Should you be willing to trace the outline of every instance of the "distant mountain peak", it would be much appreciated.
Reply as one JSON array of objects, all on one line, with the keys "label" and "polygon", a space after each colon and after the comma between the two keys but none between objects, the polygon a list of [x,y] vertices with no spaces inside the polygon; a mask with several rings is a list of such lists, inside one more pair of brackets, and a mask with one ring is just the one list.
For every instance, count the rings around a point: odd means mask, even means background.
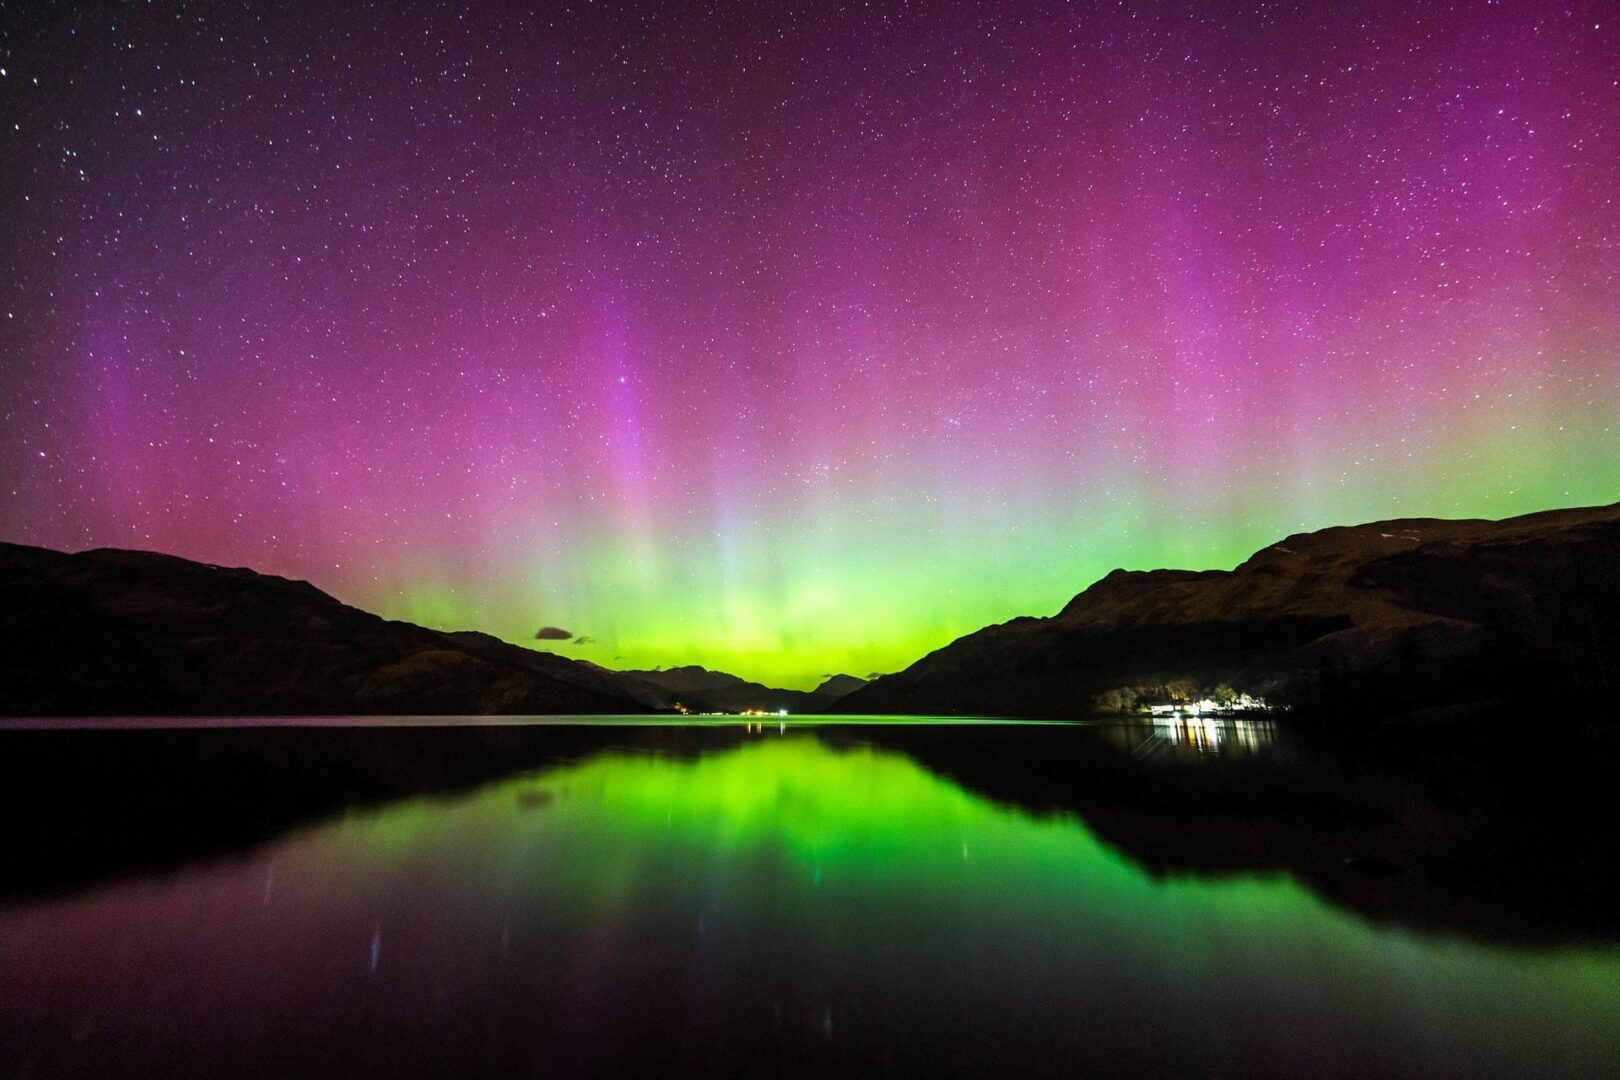
[{"label": "distant mountain peak", "polygon": [[646,670],[626,669],[624,674],[677,691],[698,692],[713,689],[749,685],[747,681],[733,674],[712,670],[694,664]]},{"label": "distant mountain peak", "polygon": [[731,711],[758,709],[772,712],[785,709],[791,712],[810,712],[824,708],[830,699],[819,697],[811,692],[774,688],[743,679],[733,674],[708,669],[698,665],[686,665],[652,670],[629,670],[621,673],[677,693],[694,695],[699,706]]},{"label": "distant mountain peak", "polygon": [[829,676],[811,693],[816,697],[821,698],[829,703],[837,700],[867,685],[868,680],[847,674],[834,674]]}]

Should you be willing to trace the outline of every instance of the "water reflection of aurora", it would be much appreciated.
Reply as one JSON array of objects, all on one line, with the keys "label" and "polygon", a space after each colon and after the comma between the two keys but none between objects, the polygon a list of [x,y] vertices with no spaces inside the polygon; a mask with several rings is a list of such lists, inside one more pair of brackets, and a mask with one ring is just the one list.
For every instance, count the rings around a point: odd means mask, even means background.
[{"label": "water reflection of aurora", "polygon": [[419,798],[308,829],[240,862],[36,907],[0,918],[0,949],[34,1015],[66,1015],[110,985],[138,999],[178,965],[208,996],[176,1001],[172,981],[159,996],[198,1030],[243,1035],[260,1019],[319,1001],[337,1026],[386,1024],[408,1074],[435,1059],[402,1049],[494,1016],[524,1039],[500,1060],[568,1071],[573,1054],[625,1065],[657,1041],[663,1064],[712,1059],[717,1047],[798,1047],[799,1054],[896,1053],[930,1067],[974,1071],[1013,1061],[1037,1070],[1081,1058],[1119,1068],[1185,1070],[1255,1065],[1251,1072],[1488,1074],[1535,1068],[1599,1071],[1620,1052],[1620,949],[1511,950],[1373,927],[1329,905],[1284,876],[1156,879],[1104,844],[1073,816],[1030,816],[975,796],[897,754],[863,747],[835,750],[813,735],[788,733],[690,759],[614,751],[489,786],[467,796]]}]

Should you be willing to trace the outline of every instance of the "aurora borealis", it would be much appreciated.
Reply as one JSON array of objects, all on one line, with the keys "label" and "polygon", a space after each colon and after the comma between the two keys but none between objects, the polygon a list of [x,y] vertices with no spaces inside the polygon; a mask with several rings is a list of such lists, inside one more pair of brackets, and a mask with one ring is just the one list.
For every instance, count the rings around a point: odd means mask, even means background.
[{"label": "aurora borealis", "polygon": [[558,651],[624,668],[696,662],[786,686],[900,667],[952,637],[1018,614],[1048,614],[1111,567],[1227,566],[1288,531],[1401,515],[1492,516],[1620,498],[1620,20],[1608,3],[986,4],[525,5],[5,3],[0,28],[0,539],[64,548],[141,547],[307,579],[347,602],[394,617],[528,641],[545,624],[591,639]]}]

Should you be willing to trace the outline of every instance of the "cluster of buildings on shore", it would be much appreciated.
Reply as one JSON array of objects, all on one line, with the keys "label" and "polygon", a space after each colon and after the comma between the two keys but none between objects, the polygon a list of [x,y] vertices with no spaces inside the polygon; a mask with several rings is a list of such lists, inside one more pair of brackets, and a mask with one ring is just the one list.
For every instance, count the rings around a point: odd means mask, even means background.
[{"label": "cluster of buildings on shore", "polygon": [[1137,703],[1137,712],[1159,718],[1178,719],[1238,715],[1252,713],[1265,713],[1273,710],[1266,700],[1246,693],[1240,693],[1218,700],[1208,698],[1192,701],[1180,701],[1165,699],[1145,699]]}]

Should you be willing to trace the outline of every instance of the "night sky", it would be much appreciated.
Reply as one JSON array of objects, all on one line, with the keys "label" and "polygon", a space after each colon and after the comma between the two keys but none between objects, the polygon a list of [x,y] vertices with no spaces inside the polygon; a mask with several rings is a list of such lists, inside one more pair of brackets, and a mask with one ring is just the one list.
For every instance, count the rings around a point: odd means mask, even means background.
[{"label": "night sky", "polygon": [[989,4],[465,5],[210,2],[106,5],[0,2],[0,538],[61,548],[138,547],[299,577],[379,614],[528,641],[543,624],[590,640],[543,645],[618,667],[698,662],[785,685],[898,668],[961,633],[1019,614],[1048,614],[1112,566],[1227,566],[1288,531],[1401,515],[1489,516],[1620,499],[1620,18],[1610,3]]}]

